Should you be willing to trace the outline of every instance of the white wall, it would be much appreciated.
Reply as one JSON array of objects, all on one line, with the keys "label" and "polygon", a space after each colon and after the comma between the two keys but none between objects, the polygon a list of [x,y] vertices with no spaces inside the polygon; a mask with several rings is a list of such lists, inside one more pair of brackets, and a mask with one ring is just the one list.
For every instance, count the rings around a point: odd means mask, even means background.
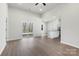
[{"label": "white wall", "polygon": [[21,10],[17,8],[11,7],[9,7],[9,9],[8,13],[9,11],[8,16],[9,14],[8,23],[8,40],[11,40],[18,39],[22,38],[22,22],[29,20],[30,21],[34,23],[33,26],[33,35],[36,36],[40,36],[41,34],[41,24],[43,24],[39,16],[39,15],[31,13],[27,11]]},{"label": "white wall", "polygon": [[59,19],[56,19],[48,23],[48,31],[53,31],[56,30],[54,31],[58,30],[59,24]]},{"label": "white wall", "polygon": [[8,15],[7,16],[8,9],[7,8],[7,4],[3,3],[0,3],[0,55],[1,53],[4,48],[6,44],[6,19]]},{"label": "white wall", "polygon": [[61,41],[65,43],[66,43],[79,48],[79,26],[78,28],[79,22],[79,4],[69,4],[63,8],[62,17],[62,35],[61,39],[63,39]]},{"label": "white wall", "polygon": [[50,19],[54,20],[50,17],[56,16],[56,17],[61,19],[61,28],[62,26],[61,32],[62,30],[61,35],[61,42],[67,44],[74,46],[79,48],[79,26],[78,28],[79,22],[79,4],[65,4],[63,5],[55,8],[55,9],[48,12],[44,14],[43,13],[43,18],[46,19],[50,20]]}]

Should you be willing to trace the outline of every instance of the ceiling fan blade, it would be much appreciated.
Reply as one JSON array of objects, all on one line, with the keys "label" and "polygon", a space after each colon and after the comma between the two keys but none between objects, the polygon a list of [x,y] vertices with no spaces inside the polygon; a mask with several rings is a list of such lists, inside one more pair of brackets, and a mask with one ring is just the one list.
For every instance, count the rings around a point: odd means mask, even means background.
[{"label": "ceiling fan blade", "polygon": [[34,4],[36,5],[40,4],[38,3]]},{"label": "ceiling fan blade", "polygon": [[46,6],[46,3],[41,3],[45,6]]},{"label": "ceiling fan blade", "polygon": [[[46,6],[46,3],[41,3],[45,6]],[[37,3],[34,5],[38,5],[40,3]]]}]

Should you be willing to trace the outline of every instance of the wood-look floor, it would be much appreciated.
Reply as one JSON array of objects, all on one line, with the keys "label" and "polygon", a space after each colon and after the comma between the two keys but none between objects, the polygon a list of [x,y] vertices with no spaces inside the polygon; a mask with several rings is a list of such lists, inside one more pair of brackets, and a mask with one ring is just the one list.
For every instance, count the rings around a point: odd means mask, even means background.
[{"label": "wood-look floor", "polygon": [[24,39],[13,41],[7,42],[7,45],[3,52],[1,56],[78,56],[79,54],[79,49],[75,48],[76,47],[73,47],[60,43],[59,39],[55,39],[41,38],[24,38]]}]

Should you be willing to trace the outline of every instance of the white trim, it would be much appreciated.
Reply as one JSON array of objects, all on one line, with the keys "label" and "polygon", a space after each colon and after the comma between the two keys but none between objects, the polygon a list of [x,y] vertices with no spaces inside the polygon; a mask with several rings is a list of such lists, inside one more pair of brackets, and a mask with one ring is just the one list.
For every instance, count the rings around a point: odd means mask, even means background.
[{"label": "white trim", "polygon": [[6,42],[3,47],[0,51],[0,55],[1,55],[3,51],[6,46]]},{"label": "white trim", "polygon": [[10,41],[19,40],[23,38],[19,38],[17,39],[8,39],[7,42]]},{"label": "white trim", "polygon": [[67,42],[61,41],[61,43],[66,44],[72,46],[76,48],[79,48],[79,46],[77,46],[73,44]]},{"label": "white trim", "polygon": [[31,32],[27,32],[29,33],[21,33],[24,34],[34,34]]}]

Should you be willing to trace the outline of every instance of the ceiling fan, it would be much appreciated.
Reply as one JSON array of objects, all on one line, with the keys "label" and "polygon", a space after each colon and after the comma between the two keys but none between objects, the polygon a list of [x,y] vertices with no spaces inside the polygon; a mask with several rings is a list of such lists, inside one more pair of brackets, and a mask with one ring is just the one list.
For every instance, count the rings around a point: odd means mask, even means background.
[{"label": "ceiling fan", "polygon": [[[44,4],[42,5],[46,6],[46,3],[42,3],[40,4]],[[34,4],[37,6],[39,4],[41,3],[39,3]]]}]

